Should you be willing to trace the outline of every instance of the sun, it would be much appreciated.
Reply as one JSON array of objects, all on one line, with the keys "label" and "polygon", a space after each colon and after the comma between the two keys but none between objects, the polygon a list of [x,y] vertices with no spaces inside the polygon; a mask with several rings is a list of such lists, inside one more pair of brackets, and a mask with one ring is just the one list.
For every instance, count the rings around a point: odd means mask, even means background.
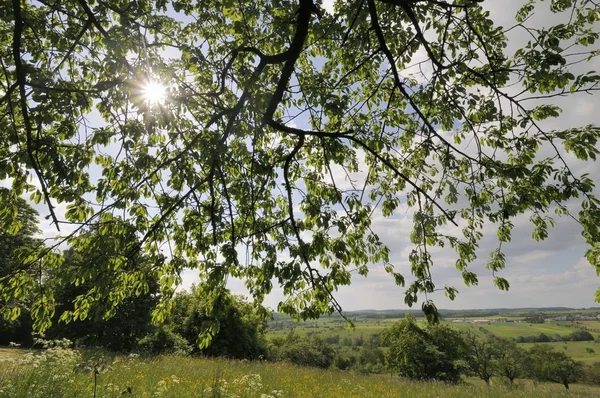
[{"label": "sun", "polygon": [[161,105],[165,102],[167,95],[167,91],[165,86],[157,82],[149,81],[142,88],[142,94],[144,99],[148,104],[155,105]]}]

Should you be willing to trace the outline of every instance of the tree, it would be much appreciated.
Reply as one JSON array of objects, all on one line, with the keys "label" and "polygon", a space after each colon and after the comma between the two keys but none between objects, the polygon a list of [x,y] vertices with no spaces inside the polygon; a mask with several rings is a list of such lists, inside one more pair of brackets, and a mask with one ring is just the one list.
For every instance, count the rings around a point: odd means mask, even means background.
[{"label": "tree", "polygon": [[569,357],[563,352],[555,351],[550,345],[536,344],[529,350],[530,362],[530,374],[538,380],[560,382],[568,391],[570,383],[580,380],[583,376],[583,363],[576,361]]},{"label": "tree", "polygon": [[585,383],[588,384],[596,385],[600,385],[600,362],[596,362],[589,365],[584,368],[584,376],[583,378]]},{"label": "tree", "polygon": [[389,368],[398,371],[399,375],[410,379],[421,380],[433,379],[453,383],[459,381],[462,369],[461,359],[464,354],[464,342],[458,332],[446,326],[441,325],[431,326],[424,328],[417,324],[416,320],[412,315],[408,315],[405,319],[384,330],[382,334],[382,340],[389,348],[386,354],[386,358]]},{"label": "tree", "polygon": [[486,335],[481,337],[471,330],[467,330],[464,334],[464,338],[466,346],[466,359],[469,370],[483,380],[489,386],[490,380],[498,370],[496,359],[500,356],[497,350],[496,337],[493,335]]},{"label": "tree", "polygon": [[71,248],[65,251],[63,265],[48,276],[49,284],[54,286],[58,314],[73,314],[73,321],[55,321],[46,334],[50,338],[66,338],[90,346],[101,346],[114,351],[129,351],[137,349],[137,341],[153,331],[151,320],[152,311],[159,299],[159,288],[158,277],[152,270],[152,265],[141,254],[122,265],[122,269],[112,270],[120,275],[114,278],[115,282],[134,273],[145,273],[145,284],[138,287],[137,291],[132,289],[127,292],[127,296],[120,299],[116,304],[110,303],[105,306],[93,305],[87,309],[91,314],[74,316],[86,308],[86,303],[91,292],[95,292],[95,281],[98,271],[110,269],[109,263],[111,259],[122,254],[127,243],[123,241],[115,245],[110,245],[105,236],[101,236],[99,231],[87,231],[91,239],[98,239],[103,251],[103,256],[97,256],[91,263],[85,253]]},{"label": "tree", "polygon": [[[497,229],[499,242],[486,265],[499,288],[506,290],[509,282],[497,274],[505,265],[502,243],[510,241],[515,217],[530,217],[536,241],[547,238],[551,212],[577,217],[588,245],[587,260],[600,267],[600,211],[590,175],[574,173],[567,162],[566,151],[584,161],[596,159],[599,127],[574,123],[570,128],[551,130],[543,122],[561,115],[553,97],[596,92],[600,76],[581,67],[596,55],[598,8],[595,2],[570,0],[529,1],[518,11],[514,28],[531,39],[513,55],[506,50],[508,30],[494,23],[481,0],[336,0],[332,12],[325,12],[319,0],[216,1],[147,0],[125,3],[114,0],[57,2],[12,0],[1,4],[0,43],[4,51],[0,81],[0,114],[6,127],[0,134],[0,180],[9,182],[15,195],[28,195],[36,203],[43,201],[56,228],[69,223],[75,231],[68,239],[74,247],[87,244],[79,229],[97,225],[118,238],[133,226],[141,239],[128,253],[129,257],[140,251],[154,260],[168,252],[158,269],[164,289],[174,288],[184,268],[196,269],[217,298],[229,275],[243,279],[253,297],[259,301],[279,283],[286,296],[277,309],[302,319],[341,309],[332,292],[351,281],[352,269],[365,276],[371,264],[381,264],[402,287],[406,278],[390,262],[390,253],[371,226],[374,211],[390,217],[402,202],[410,207],[414,218],[410,259],[414,279],[406,289],[405,302],[410,306],[442,287],[451,299],[458,293],[454,286],[440,287],[432,272],[434,247],[445,246],[456,250],[456,266],[467,285],[478,284],[477,275],[468,268],[475,259],[484,224]],[[38,290],[33,312],[38,329],[48,328],[53,306],[52,290]],[[139,280],[133,277],[124,284],[113,284],[114,272],[98,275],[97,286],[110,286],[90,301],[118,298]],[[528,26],[533,11],[546,8],[562,22],[541,28]],[[59,240],[43,254],[48,267],[60,266]],[[9,230],[19,223],[12,207],[1,207],[0,219]],[[158,322],[166,318],[172,294],[164,294],[153,315]],[[405,70],[423,54],[431,72],[411,74]],[[435,304],[426,298],[421,306],[432,321],[438,317]],[[21,296],[21,292],[2,284],[2,295]],[[20,273],[15,283],[23,286],[28,278]],[[112,224],[114,215],[122,216],[122,223]],[[68,209],[62,215],[57,203]]]},{"label": "tree", "polygon": [[[288,361],[297,365],[322,368],[328,368],[334,363],[335,355],[334,349],[320,338],[316,336],[311,336],[303,337],[291,332],[284,338],[279,338],[272,341],[275,352],[273,356],[279,360]],[[356,361],[350,361],[349,366]],[[339,359],[337,364],[340,365]]]},{"label": "tree", "polygon": [[496,365],[500,374],[504,376],[513,384],[515,379],[524,376],[527,372],[527,353],[513,341],[501,338],[496,338],[494,341],[496,348],[497,355],[496,360]]},{"label": "tree", "polygon": [[[191,346],[195,347],[193,352],[211,356],[244,359],[258,359],[266,355],[266,342],[264,334],[266,330],[266,322],[260,312],[242,297],[234,296],[226,290],[219,299],[215,310],[212,309],[212,302],[206,296],[201,286],[192,288],[191,292],[181,292],[176,295],[173,304],[173,313],[168,322],[174,332],[186,339]],[[206,339],[208,333],[212,333],[212,338]]]},{"label": "tree", "polygon": [[576,330],[568,335],[567,337],[566,335],[566,340],[573,341],[594,341],[594,337],[593,336],[589,331],[585,330]]},{"label": "tree", "polygon": [[[37,252],[42,246],[41,240],[37,236],[40,232],[37,225],[38,213],[24,200],[5,188],[0,188],[0,214],[6,209],[16,212],[17,222],[13,224],[13,228],[0,228],[0,285],[9,286],[11,279],[16,275],[22,275],[23,285],[12,287],[16,289],[25,289],[31,291],[39,284],[42,276],[38,267],[24,267],[24,259]],[[32,323],[30,313],[32,296],[25,294],[15,297],[10,288],[0,290],[0,312],[6,316],[0,318],[0,345],[6,345],[11,342],[22,344],[31,344],[33,340],[31,334]]]},{"label": "tree", "polygon": [[523,321],[528,323],[537,324],[543,324],[545,321],[544,315],[542,314],[533,314],[524,318]]}]

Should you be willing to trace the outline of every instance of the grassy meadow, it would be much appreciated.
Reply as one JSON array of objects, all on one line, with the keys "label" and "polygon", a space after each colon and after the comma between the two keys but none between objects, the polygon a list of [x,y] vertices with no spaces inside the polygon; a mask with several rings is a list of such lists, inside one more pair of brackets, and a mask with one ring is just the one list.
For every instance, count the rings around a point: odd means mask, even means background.
[{"label": "grassy meadow", "polygon": [[[355,371],[327,370],[300,367],[283,362],[239,361],[183,356],[162,356],[145,358],[134,355],[126,356],[111,356],[102,351],[78,350],[56,347],[45,350],[29,351],[23,348],[0,348],[0,398],[127,397],[221,397],[225,398],[336,397],[510,397],[589,397],[600,396],[600,388],[581,384],[572,384],[569,392],[559,383],[535,383],[531,380],[517,380],[515,387],[501,378],[493,378],[490,388],[477,378],[464,378],[464,383],[452,386],[439,383],[409,381],[390,374],[360,374]],[[595,341],[581,342],[523,343],[522,348],[529,348],[535,344],[549,344],[575,359],[590,364],[600,361],[600,321],[553,321],[537,324],[521,322],[501,322],[507,318],[498,317],[497,322],[473,323],[474,318],[453,322],[452,317],[442,321],[452,327],[461,330],[471,329],[479,333],[489,332],[504,338],[538,335],[544,333],[550,336],[565,336],[579,329],[585,329],[593,334]],[[324,339],[334,337],[339,342],[332,345],[338,352],[358,356],[357,339],[366,342],[402,318],[398,317],[381,318],[362,314],[353,319],[355,327],[350,329],[344,319],[334,316],[296,324],[287,318],[277,318],[271,322],[267,336],[272,340],[284,336],[291,331],[300,335],[316,335]],[[487,316],[478,319],[494,319]],[[515,316],[512,320],[523,320]]]},{"label": "grassy meadow", "polygon": [[487,387],[477,380],[469,379],[462,385],[452,386],[436,383],[412,382],[388,375],[359,375],[343,371],[303,368],[283,363],[254,362],[169,356],[144,359],[133,356],[98,359],[92,356],[69,350],[62,350],[51,355],[35,354],[24,362],[15,358],[23,354],[23,350],[16,352],[4,348],[0,353],[0,358],[7,359],[0,368],[0,398],[12,398],[91,397],[94,393],[94,373],[91,365],[94,361],[99,371],[95,388],[97,397],[178,397],[268,398],[283,397],[358,397],[488,397],[591,397],[600,395],[600,388],[574,384],[568,393],[560,384],[534,383],[528,380],[520,380],[512,388],[500,381],[495,381],[491,387]]},{"label": "grassy meadow", "polygon": [[[374,319],[363,318],[354,321],[354,328],[349,328],[347,323],[339,317],[326,317],[318,320],[312,320],[296,323],[289,321],[275,329],[270,328],[268,332],[270,337],[283,336],[292,330],[300,335],[315,334],[323,338],[338,335],[342,338],[347,337],[352,338],[364,335],[379,333],[384,329],[404,318]],[[483,328],[499,337],[508,338],[514,338],[520,336],[529,336],[544,333],[550,336],[560,335],[565,336],[580,328],[585,328],[600,339],[600,321],[553,321],[540,324],[528,323],[523,322],[519,323],[512,322],[508,323],[500,322],[481,323],[463,322],[452,322],[452,320],[444,320],[443,323],[460,330]]]},{"label": "grassy meadow", "polygon": [[[561,336],[565,336],[583,327],[579,323],[564,321],[557,322],[553,321],[540,324],[520,323],[504,323],[500,322],[486,323],[450,322],[444,322],[459,330],[474,329],[482,328],[502,338],[515,338],[521,336],[527,336],[538,335],[542,333],[552,337],[557,335]],[[590,332],[594,334],[593,328],[600,328],[600,321],[588,321],[589,326],[593,322],[596,326],[590,328]],[[596,338],[600,336],[596,335]]]},{"label": "grassy meadow", "polygon": [[[600,361],[600,344],[597,340],[592,342],[559,342],[537,343],[522,343],[521,347],[528,349],[534,345],[540,344],[553,346],[556,351],[564,351],[567,355],[576,360],[581,361],[589,365]],[[587,349],[594,351],[590,353]]]},{"label": "grassy meadow", "polygon": [[337,317],[325,317],[320,319],[304,321],[300,323],[296,323],[289,321],[276,329],[269,327],[268,332],[268,337],[281,337],[286,335],[292,330],[302,336],[313,334],[323,338],[332,337],[338,335],[342,338],[356,338],[362,335],[365,337],[371,334],[378,334],[384,329],[403,319],[404,318],[393,318],[380,320],[378,319],[364,319],[354,320],[354,328],[350,328],[347,322],[341,318]]}]

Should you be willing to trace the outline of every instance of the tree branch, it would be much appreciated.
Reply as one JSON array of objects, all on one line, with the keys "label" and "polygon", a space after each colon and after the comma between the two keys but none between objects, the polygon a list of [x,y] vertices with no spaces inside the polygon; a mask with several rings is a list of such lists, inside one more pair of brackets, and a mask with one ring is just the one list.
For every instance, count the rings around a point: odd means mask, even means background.
[{"label": "tree branch", "polygon": [[40,183],[42,191],[52,219],[58,231],[60,231],[60,227],[48,191],[45,180],[43,176],[39,162],[33,148],[32,124],[29,115],[26,90],[26,73],[21,58],[21,41],[23,30],[24,21],[21,12],[21,7],[20,0],[13,0],[14,15],[15,23],[12,49],[20,95],[20,105],[25,127],[27,153],[35,173]]}]

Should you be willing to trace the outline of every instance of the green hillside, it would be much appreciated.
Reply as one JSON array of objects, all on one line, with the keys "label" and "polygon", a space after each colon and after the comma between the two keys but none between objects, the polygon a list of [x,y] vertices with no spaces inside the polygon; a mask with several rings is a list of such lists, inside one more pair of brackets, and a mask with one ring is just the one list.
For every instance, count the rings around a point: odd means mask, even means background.
[{"label": "green hillside", "polygon": [[[411,382],[389,375],[359,375],[349,372],[304,368],[282,363],[272,363],[222,360],[185,357],[162,356],[149,360],[127,357],[119,357],[103,364],[97,379],[97,397],[117,397],[124,396],[185,398],[189,397],[258,398],[293,397],[361,398],[374,397],[528,397],[591,397],[600,395],[600,388],[573,384],[569,393],[559,384],[534,383],[528,380],[519,380],[514,388],[509,388],[499,381],[488,388],[476,380],[468,379],[463,385],[451,386],[437,383]],[[76,373],[71,368],[63,366],[71,360],[66,355],[50,362],[37,363],[38,367],[17,365],[14,359],[0,367],[0,398],[41,397],[91,397],[94,389],[93,373],[81,367]],[[2,350],[1,356],[15,356],[8,350]]]}]

